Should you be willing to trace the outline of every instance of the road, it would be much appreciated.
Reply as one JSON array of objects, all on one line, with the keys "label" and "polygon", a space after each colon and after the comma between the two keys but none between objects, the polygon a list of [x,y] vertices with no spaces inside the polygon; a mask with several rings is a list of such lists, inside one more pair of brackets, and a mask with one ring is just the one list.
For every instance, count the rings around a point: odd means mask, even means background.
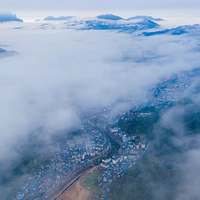
[{"label": "road", "polygon": [[[53,198],[50,199],[55,200],[79,200],[78,198],[81,197],[81,199],[80,200],[88,200],[86,199],[82,199],[84,195],[85,193],[87,197],[88,192],[87,189],[81,186],[80,181],[84,179],[84,177],[82,177],[74,183],[73,182],[80,176],[90,173],[91,170],[94,170],[95,166],[91,168],[92,165],[98,166],[100,163],[102,158],[105,157],[110,157],[116,153],[117,153],[119,148],[120,148],[120,144],[111,137],[108,129],[105,130],[99,129],[99,131],[105,134],[109,139],[111,144],[111,148],[109,148],[109,150],[102,155],[96,157],[92,159],[81,173],[77,173],[76,176],[76,177],[63,187],[62,188],[56,195],[53,195]],[[76,189],[72,191],[77,191],[77,193],[80,195],[74,195],[74,192],[72,192],[72,195],[70,195],[71,197],[68,196],[68,193],[70,193],[69,191],[75,187]],[[65,191],[63,190],[70,186],[70,190],[68,189]],[[74,196],[76,196],[76,198],[71,198]],[[69,185],[72,184],[71,186]],[[68,197],[66,198],[67,195]],[[51,196],[52,198],[52,195]]]},{"label": "road", "polygon": [[92,192],[88,189],[83,186],[86,176],[90,173],[96,169],[96,167],[92,167],[92,168],[86,171],[79,175],[63,188],[56,196],[51,199],[54,200],[86,200],[91,196]]}]

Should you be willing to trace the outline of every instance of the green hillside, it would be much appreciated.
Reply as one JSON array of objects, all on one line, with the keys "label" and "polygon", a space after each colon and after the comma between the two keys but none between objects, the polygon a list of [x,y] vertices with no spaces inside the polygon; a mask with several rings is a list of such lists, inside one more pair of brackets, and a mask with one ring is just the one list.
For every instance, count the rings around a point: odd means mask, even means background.
[{"label": "green hillside", "polygon": [[[176,199],[177,192],[181,192],[181,188],[179,186],[182,180],[182,175],[180,169],[180,167],[185,160],[184,155],[187,151],[197,147],[199,143],[195,144],[195,138],[200,132],[200,109],[196,106],[189,104],[183,106],[181,101],[181,105],[177,105],[164,111],[155,110],[153,115],[147,118],[139,119],[127,122],[119,122],[120,126],[130,133],[139,131],[149,142],[149,146],[147,151],[133,168],[125,175],[112,184],[110,195],[110,199],[115,200],[171,200]],[[158,120],[158,116],[166,115],[169,110],[174,117],[167,126]],[[182,110],[184,111],[177,114],[177,110]],[[181,127],[176,127],[176,124]],[[184,127],[182,131],[182,127]]]}]

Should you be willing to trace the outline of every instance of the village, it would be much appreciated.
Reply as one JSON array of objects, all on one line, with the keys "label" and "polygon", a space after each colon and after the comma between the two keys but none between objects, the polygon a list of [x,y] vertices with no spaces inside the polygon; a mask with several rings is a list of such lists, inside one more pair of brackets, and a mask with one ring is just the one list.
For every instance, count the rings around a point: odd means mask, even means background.
[{"label": "village", "polygon": [[[98,185],[101,189],[101,195],[97,197],[101,199],[106,199],[105,195],[109,190],[110,184],[118,178],[124,175],[137,161],[140,156],[148,149],[148,145],[136,134],[128,135],[125,131],[124,133],[118,125],[119,120],[131,121],[135,118],[151,116],[152,112],[143,112],[141,109],[153,107],[160,109],[169,107],[171,103],[178,101],[175,94],[177,92],[181,92],[187,89],[191,77],[195,75],[189,72],[186,72],[167,78],[158,85],[150,94],[150,101],[139,106],[132,107],[131,112],[126,113],[122,113],[114,117],[109,115],[109,111],[113,108],[106,109],[88,118],[84,118],[79,126],[82,132],[81,136],[77,136],[72,139],[66,140],[65,144],[62,148],[51,151],[51,162],[46,165],[41,165],[41,169],[37,173],[33,173],[32,175],[23,177],[19,182],[21,190],[17,194],[15,199],[23,200],[30,199],[48,199],[55,194],[56,189],[61,187],[75,177],[81,172],[95,165],[102,169],[104,173],[98,178]],[[113,153],[113,148],[115,149]]]}]

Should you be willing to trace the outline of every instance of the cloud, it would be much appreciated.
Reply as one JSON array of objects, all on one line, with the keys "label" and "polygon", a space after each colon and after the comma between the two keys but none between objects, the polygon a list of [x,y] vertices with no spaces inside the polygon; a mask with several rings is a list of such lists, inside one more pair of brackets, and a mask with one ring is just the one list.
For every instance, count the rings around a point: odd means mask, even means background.
[{"label": "cloud", "polygon": [[[89,107],[104,106],[108,106],[114,102],[119,98],[126,98],[130,96],[133,100],[140,101],[145,98],[148,87],[156,82],[163,76],[172,72],[193,67],[196,63],[190,63],[191,56],[197,57],[196,53],[189,52],[195,45],[189,40],[183,37],[180,42],[175,42],[175,38],[167,36],[160,38],[132,37],[128,35],[111,32],[79,32],[61,29],[53,30],[28,30],[29,26],[26,30],[9,30],[6,35],[4,29],[1,33],[1,37],[5,44],[10,45],[20,54],[14,57],[1,60],[1,73],[1,93],[3,97],[1,100],[1,118],[2,122],[1,133],[2,140],[11,143],[17,138],[37,129],[38,127],[42,127],[51,132],[55,132],[70,127],[76,123],[77,115],[77,109],[88,109]],[[139,63],[134,61],[146,57],[148,61]],[[151,59],[152,55],[157,55],[156,59]],[[189,53],[183,59],[185,52]],[[173,53],[176,48],[176,55]]]},{"label": "cloud", "polygon": [[[148,100],[148,90],[163,78],[172,74],[178,71],[196,68],[199,64],[199,52],[194,50],[198,47],[197,38],[191,38],[187,36],[174,36],[166,35],[151,37],[147,37],[120,33],[113,31],[79,31],[66,29],[66,24],[62,22],[49,22],[42,29],[43,22],[38,22],[33,24],[23,23],[23,29],[12,29],[18,27],[15,23],[11,24],[4,24],[1,28],[0,37],[4,44],[9,46],[4,48],[7,50],[14,50],[18,52],[16,56],[4,58],[0,60],[0,91],[1,95],[0,102],[0,119],[1,123],[0,132],[0,160],[7,167],[11,165],[10,162],[19,158],[23,147],[27,145],[31,135],[37,133],[44,146],[52,142],[51,137],[68,131],[77,126],[80,122],[80,113],[98,107],[108,107],[116,103],[119,99],[131,101],[135,106]],[[122,106],[116,105],[116,109],[122,110],[128,109],[130,105],[125,102]]]},{"label": "cloud", "polygon": [[[158,171],[162,171],[162,174],[154,174],[149,181],[157,187],[151,188],[151,192],[154,196],[154,199],[158,199],[162,198],[164,199],[168,198],[176,200],[199,199],[200,195],[198,186],[200,182],[200,178],[196,175],[199,173],[200,161],[199,163],[200,151],[199,118],[200,109],[199,104],[200,99],[199,92],[195,92],[199,85],[199,80],[198,69],[190,82],[190,86],[185,92],[176,94],[180,100],[179,103],[175,104],[170,108],[165,111],[161,112],[160,121],[155,126],[154,132],[155,136],[154,140],[151,142],[155,145],[152,151],[146,154],[149,156],[149,163],[154,165],[155,170],[156,168],[156,160],[159,160],[160,164]],[[151,169],[145,169],[148,173],[152,173]],[[168,174],[168,178],[164,177]]]}]

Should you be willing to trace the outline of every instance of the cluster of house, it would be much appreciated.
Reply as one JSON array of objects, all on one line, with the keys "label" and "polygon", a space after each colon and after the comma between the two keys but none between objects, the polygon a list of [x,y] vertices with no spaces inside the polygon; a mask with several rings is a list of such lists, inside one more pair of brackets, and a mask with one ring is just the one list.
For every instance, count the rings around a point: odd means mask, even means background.
[{"label": "cluster of house", "polygon": [[44,165],[41,166],[41,170],[33,175],[27,177],[21,178],[20,183],[21,191],[17,194],[16,199],[24,200],[25,199],[48,199],[53,190],[60,185],[64,184],[80,171],[87,167],[87,165],[92,164],[92,160],[99,156],[103,155],[108,150],[110,146],[110,142],[108,140],[104,135],[97,131],[94,131],[90,133],[85,133],[81,137],[77,137],[76,139],[67,140],[65,146],[58,150],[51,151],[51,155],[52,155],[51,159],[50,164]]},{"label": "cluster of house", "polygon": [[[111,125],[112,121],[107,112],[101,112],[100,114],[96,114],[91,118],[84,118],[82,128],[85,133],[80,138],[66,141],[65,146],[58,150],[51,152],[52,158],[50,164],[42,165],[40,171],[34,175],[22,178],[19,183],[22,191],[17,194],[16,198],[21,200],[26,199],[47,199],[49,194],[59,185],[69,180],[95,158],[105,154],[108,150],[110,146],[109,140],[105,133],[102,133],[98,130],[102,130],[106,131],[107,125]],[[109,192],[109,185],[115,180],[125,174],[127,170],[135,164],[138,158],[146,149],[146,145],[141,141],[137,135],[130,136],[124,132],[117,126],[113,128],[110,128],[109,133],[110,137],[114,139],[120,146],[118,153],[111,157],[106,159],[102,159],[100,167],[104,169],[104,173],[99,177],[98,184],[105,192]],[[117,124],[118,120],[132,120],[137,117],[146,117],[151,115],[151,112],[139,112],[144,108],[152,107],[153,106],[157,108],[165,108],[170,106],[171,102],[177,101],[176,97],[177,96],[171,93],[184,91],[188,87],[190,78],[195,75],[188,72],[182,72],[165,79],[158,85],[156,87],[149,102],[133,108],[131,113],[121,113],[118,117],[114,119],[113,124]]]},{"label": "cluster of house", "polygon": [[125,174],[129,169],[135,165],[137,160],[140,156],[146,149],[146,145],[142,142],[138,136],[129,136],[125,133],[121,131],[122,130],[118,127],[113,127],[115,128],[110,128],[110,133],[114,139],[120,142],[120,148],[116,154],[111,157],[106,159],[102,159],[102,162],[99,167],[103,172],[99,178],[98,181],[98,185],[101,190],[101,195],[97,198],[104,199],[104,195],[102,198],[102,194],[104,194],[108,193],[110,191],[110,187],[111,183],[117,179]]},{"label": "cluster of house", "polygon": [[181,73],[174,75],[168,79],[158,85],[151,102],[156,108],[165,108],[169,107],[172,102],[174,102],[178,101],[180,96],[180,92],[182,92],[187,89],[188,86],[190,81],[190,74],[186,72],[185,73]]},{"label": "cluster of house", "polygon": [[[100,176],[98,180],[98,184],[102,190],[100,194],[106,194],[110,189],[110,184],[118,178],[124,175],[136,162],[142,153],[142,152],[146,150],[146,145],[141,141],[140,141],[139,137],[135,135],[131,136],[124,132],[117,126],[110,129],[110,134],[112,138],[120,144],[120,148],[117,154],[111,158],[103,160],[100,166],[104,168],[104,173]],[[135,118],[140,117],[147,117],[153,114],[150,112],[141,112],[142,108],[147,108],[154,107],[159,109],[161,108],[165,108],[169,107],[171,103],[178,100],[174,94],[176,92],[181,92],[188,88],[190,77],[194,75],[189,72],[183,72],[178,74],[177,74],[165,79],[153,90],[153,94],[151,100],[147,103],[137,106],[133,108],[131,113],[121,113],[118,117],[117,121],[123,120],[126,121],[131,121]],[[104,196],[101,195],[98,197],[104,199]]]},{"label": "cluster of house", "polygon": [[193,76],[195,76],[194,71],[193,73],[189,71],[185,71],[177,74],[172,75],[171,77],[167,77],[161,82],[150,90],[149,93],[149,102],[136,106],[133,107],[131,113],[121,113],[119,116],[119,120],[132,121],[134,118],[139,117],[146,117],[152,115],[152,112],[141,112],[141,110],[145,108],[149,108],[153,107],[159,109],[168,108],[171,104],[171,103],[179,101],[180,93],[187,89]]}]

